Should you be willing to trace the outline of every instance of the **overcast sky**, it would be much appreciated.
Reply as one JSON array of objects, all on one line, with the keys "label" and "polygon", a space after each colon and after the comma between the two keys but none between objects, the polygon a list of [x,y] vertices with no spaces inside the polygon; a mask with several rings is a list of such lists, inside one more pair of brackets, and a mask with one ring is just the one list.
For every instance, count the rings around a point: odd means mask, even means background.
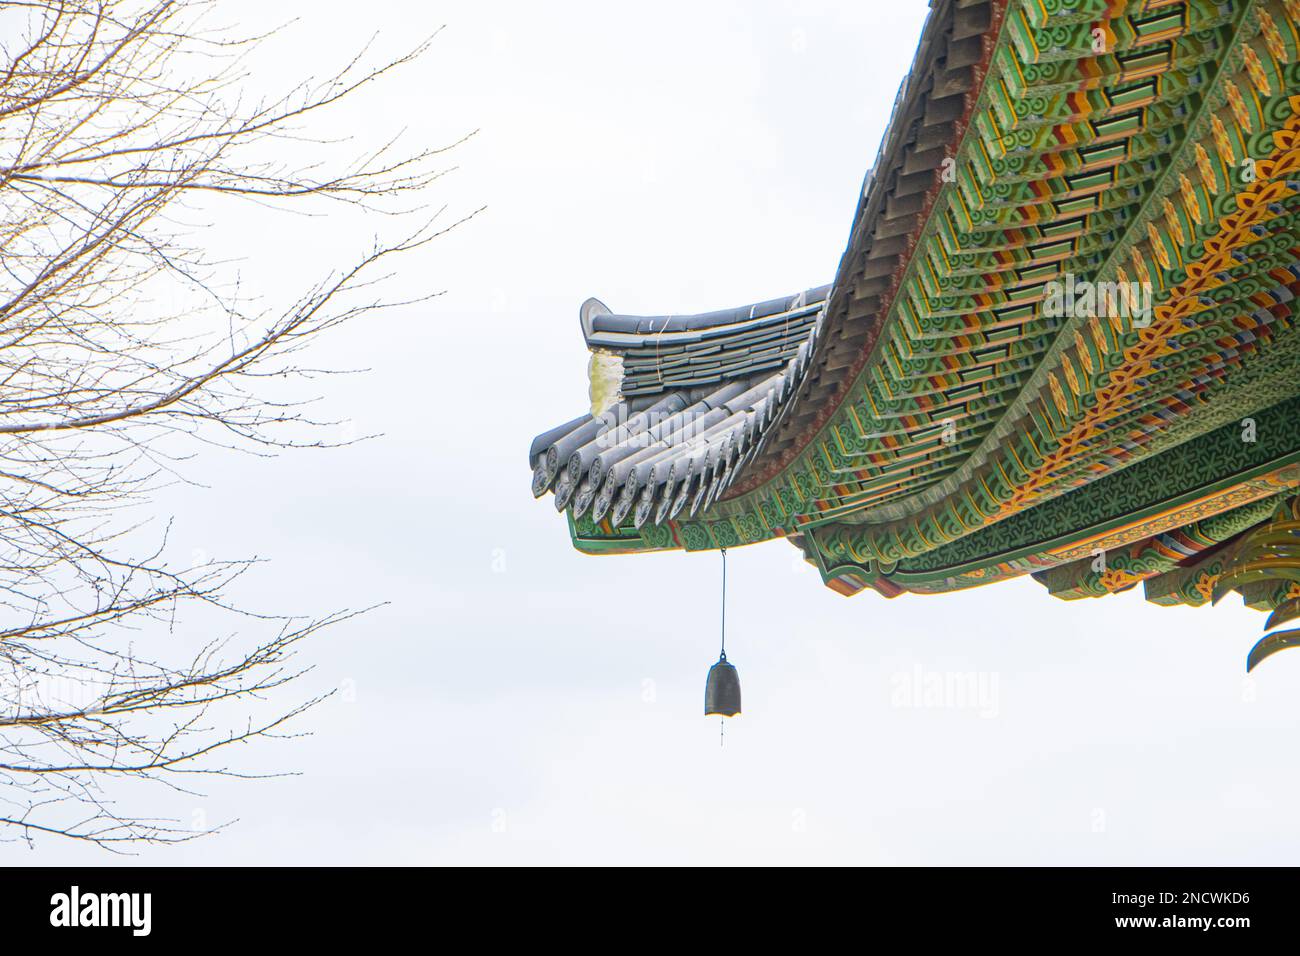
[{"label": "overcast sky", "polygon": [[[832,280],[858,194],[925,18],[925,2],[478,3],[220,3],[220,11],[254,33],[296,8],[299,18],[253,62],[268,91],[341,62],[373,30],[381,57],[446,24],[425,61],[335,115],[337,130],[365,144],[402,127],[412,143],[445,143],[478,128],[435,193],[453,216],[487,205],[476,219],[402,264],[391,293],[447,290],[439,299],[337,330],[312,353],[321,364],[367,366],[368,372],[324,383],[323,413],[383,436],[351,448],[262,459],[207,452],[187,466],[207,487],[176,490],[161,501],[181,550],[267,559],[239,587],[245,604],[304,613],[390,602],[323,635],[306,653],[309,689],[345,688],[300,724],[312,737],[240,751],[241,766],[300,770],[290,779],[213,786],[204,798],[157,793],[145,798],[160,816],[237,825],[209,839],[136,856],[145,863],[1287,863],[1300,854],[1300,764],[1294,759],[1300,656],[1279,655],[1245,681],[1244,660],[1265,619],[1230,600],[1217,609],[1157,609],[1134,592],[1100,601],[1059,602],[1031,579],[940,597],[836,596],[780,540],[731,552],[728,655],[740,670],[746,708],[719,748],[718,720],[701,717],[704,676],[717,655],[719,558],[712,554],[590,558],[572,551],[563,519],[529,494],[528,442],[588,405],[578,303],[595,294],[620,313],[706,311],[788,293]],[[364,248],[380,224],[286,218],[230,206],[208,234],[214,251],[242,256],[241,280],[277,302]],[[0,844],[0,864],[120,862],[100,851],[48,839],[31,850]],[[931,708],[913,689],[965,676],[980,693]]]}]

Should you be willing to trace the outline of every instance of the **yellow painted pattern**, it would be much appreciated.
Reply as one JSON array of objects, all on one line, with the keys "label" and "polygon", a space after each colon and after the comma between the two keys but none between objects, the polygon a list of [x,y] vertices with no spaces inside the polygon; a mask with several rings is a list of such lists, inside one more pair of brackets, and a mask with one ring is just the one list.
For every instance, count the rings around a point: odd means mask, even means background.
[{"label": "yellow painted pattern", "polygon": [[[1233,267],[1232,251],[1257,239],[1251,228],[1273,217],[1268,205],[1281,201],[1289,193],[1285,178],[1300,168],[1300,115],[1293,115],[1273,138],[1278,147],[1273,156],[1257,163],[1259,178],[1238,196],[1238,211],[1224,218],[1219,233],[1207,240],[1205,255],[1188,267],[1188,278],[1171,290],[1170,300],[1155,307],[1152,325],[1139,331],[1139,342],[1125,352],[1123,364],[1114,371],[1110,383],[1097,391],[1096,402],[1062,438],[1059,444],[998,509],[997,519],[1021,511],[1048,496],[1055,482],[1054,473],[1071,463],[1112,417],[1121,414],[1142,389],[1141,380],[1153,371],[1153,362],[1172,351],[1171,338],[1191,329],[1184,320],[1199,308],[1198,295],[1222,284],[1216,275]],[[1062,401],[1058,384],[1051,380],[1053,397],[1058,407]],[[1300,97],[1291,98],[1292,108],[1300,112]]]}]

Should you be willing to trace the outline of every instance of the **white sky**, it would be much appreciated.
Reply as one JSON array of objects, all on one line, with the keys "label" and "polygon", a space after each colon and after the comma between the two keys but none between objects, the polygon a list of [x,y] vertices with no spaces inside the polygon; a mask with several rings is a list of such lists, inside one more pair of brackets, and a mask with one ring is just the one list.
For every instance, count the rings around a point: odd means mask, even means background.
[{"label": "white sky", "polygon": [[[728,649],[741,674],[746,710],[718,747],[718,721],[701,717],[704,676],[717,655],[717,554],[590,558],[571,551],[563,518],[529,496],[528,444],[533,435],[580,412],[588,401],[577,305],[591,294],[628,313],[712,310],[829,282],[844,246],[857,195],[924,19],[926,3],[417,3],[275,3],[274,17],[301,16],[256,64],[268,91],[342,61],[373,28],[386,54],[447,23],[427,60],[336,117],[362,143],[405,126],[412,143],[443,143],[481,127],[437,192],[457,215],[487,204],[479,218],[404,264],[392,294],[446,288],[443,298],[337,331],[312,354],[323,364],[365,365],[371,372],[330,382],[323,412],[385,436],[351,449],[262,459],[207,453],[189,467],[207,486],[168,496],[178,549],[268,559],[239,588],[246,604],[309,613],[388,600],[388,606],[332,630],[307,650],[307,690],[347,684],[356,699],[335,698],[304,720],[313,737],[239,753],[242,767],[299,769],[294,779],[215,786],[206,797],[150,797],[159,815],[241,821],[223,835],[134,858],[147,863],[1285,863],[1300,854],[1300,767],[1293,757],[1300,656],[1280,655],[1244,682],[1244,659],[1265,618],[1237,607],[1165,610],[1144,604],[1138,592],[1100,601],[1060,603],[1030,580],[934,598],[838,597],[780,541],[732,552]],[[242,279],[274,302],[360,251],[381,223],[284,218],[232,207],[210,234],[214,250],[243,254]],[[899,698],[918,674],[977,674],[989,696],[981,707],[906,707]],[[119,862],[98,851],[45,839],[35,852],[0,844],[0,863]],[[267,4],[226,0],[220,6],[252,33],[270,24]]]}]

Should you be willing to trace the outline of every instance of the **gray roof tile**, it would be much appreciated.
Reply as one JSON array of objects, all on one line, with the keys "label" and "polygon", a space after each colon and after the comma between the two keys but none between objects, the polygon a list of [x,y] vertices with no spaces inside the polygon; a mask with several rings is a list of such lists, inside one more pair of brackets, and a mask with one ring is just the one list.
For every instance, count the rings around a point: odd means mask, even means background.
[{"label": "gray roof tile", "polygon": [[695,316],[626,316],[614,314],[595,299],[583,304],[580,316],[587,343],[594,350],[617,352],[623,359],[622,399],[598,417],[582,415],[537,437],[530,448],[535,496],[554,491],[557,510],[619,525],[630,519],[635,528],[676,518],[689,505],[691,515],[712,505],[751,462],[809,364],[829,286],[777,299]]}]

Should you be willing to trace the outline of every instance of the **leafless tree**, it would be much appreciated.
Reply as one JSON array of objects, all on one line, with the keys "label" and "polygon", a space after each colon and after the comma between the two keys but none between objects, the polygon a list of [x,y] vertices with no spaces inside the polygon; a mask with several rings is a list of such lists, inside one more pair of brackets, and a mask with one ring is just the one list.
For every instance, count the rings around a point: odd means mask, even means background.
[{"label": "leafless tree", "polygon": [[[317,372],[300,363],[304,348],[322,331],[393,303],[382,296],[385,262],[423,246],[455,225],[422,205],[422,193],[444,171],[442,149],[404,151],[384,143],[334,169],[290,167],[273,157],[322,128],[317,115],[419,58],[428,42],[398,59],[367,67],[367,51],[324,80],[307,82],[270,101],[246,103],[248,52],[278,34],[242,39],[208,26],[210,3],[177,0],[27,0],[0,5],[0,71],[0,837],[28,842],[49,833],[110,848],[187,840],[207,830],[122,810],[122,796],[140,780],[188,791],[204,774],[242,775],[225,757],[233,744],[290,734],[285,724],[321,699],[275,693],[305,671],[293,658],[302,641],[348,612],[318,619],[280,618],[240,611],[224,595],[250,561],[208,561],[172,567],[161,527],[143,547],[140,514],[164,483],[185,478],[180,462],[201,442],[260,450],[324,443],[306,409],[282,384]],[[271,204],[350,204],[394,216],[399,236],[319,281],[283,310],[253,310],[185,221],[198,203],[206,214],[239,200]],[[198,613],[206,629],[215,615],[238,614],[255,635],[206,643],[199,655],[180,653],[176,637]]]}]

